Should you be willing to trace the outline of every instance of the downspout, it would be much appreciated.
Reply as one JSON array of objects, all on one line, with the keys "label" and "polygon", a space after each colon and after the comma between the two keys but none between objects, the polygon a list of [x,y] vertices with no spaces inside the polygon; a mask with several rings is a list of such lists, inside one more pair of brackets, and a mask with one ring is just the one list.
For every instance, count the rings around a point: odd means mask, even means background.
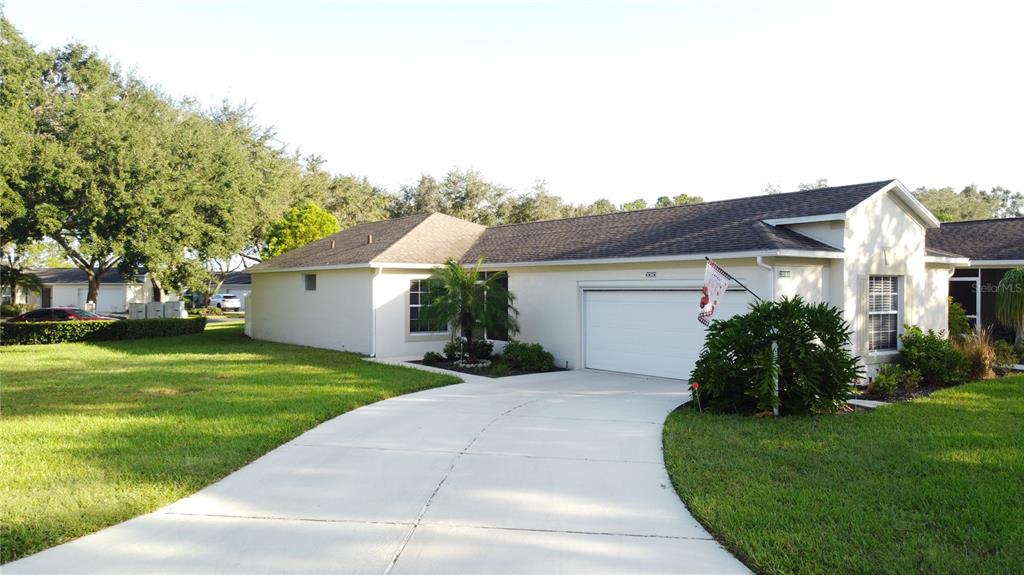
[{"label": "downspout", "polygon": [[764,256],[756,256],[756,265],[769,271],[770,277],[770,297],[771,301],[775,301],[776,297],[775,278],[775,267],[764,263]]},{"label": "downspout", "polygon": [[370,356],[376,358],[377,356],[376,348],[377,338],[377,320],[375,296],[375,284],[376,278],[381,274],[383,267],[375,267],[370,286],[371,290],[371,352]]}]

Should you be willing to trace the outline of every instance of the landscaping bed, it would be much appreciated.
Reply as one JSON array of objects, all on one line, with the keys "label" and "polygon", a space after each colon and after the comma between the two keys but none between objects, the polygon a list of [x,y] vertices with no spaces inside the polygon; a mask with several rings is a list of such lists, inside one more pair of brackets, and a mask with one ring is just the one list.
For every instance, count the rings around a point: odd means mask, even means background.
[{"label": "landscaping bed", "polygon": [[144,340],[5,347],[0,350],[3,371],[3,416],[0,427],[4,471],[0,478],[0,561],[7,562],[156,509],[199,490],[320,423],[358,407],[398,395],[459,382],[456,377],[368,362],[356,354],[252,340],[243,336],[240,323],[210,325],[204,333]]},{"label": "landscaping bed", "polygon": [[801,417],[769,418],[703,413],[685,407],[670,415],[664,429],[665,463],[675,489],[697,519],[724,545],[759,573],[1024,573],[1024,526],[1019,513],[1024,488],[1024,376],[1013,376],[938,390],[928,396],[866,412],[854,412],[842,417]]},{"label": "landscaping bed", "polygon": [[503,362],[487,360],[487,365],[483,367],[465,367],[454,360],[448,360],[427,363],[422,360],[409,361],[414,364],[425,365],[453,371],[485,377],[494,378],[541,373],[553,371],[566,371],[562,368],[554,367],[542,370],[523,368],[514,368]]}]

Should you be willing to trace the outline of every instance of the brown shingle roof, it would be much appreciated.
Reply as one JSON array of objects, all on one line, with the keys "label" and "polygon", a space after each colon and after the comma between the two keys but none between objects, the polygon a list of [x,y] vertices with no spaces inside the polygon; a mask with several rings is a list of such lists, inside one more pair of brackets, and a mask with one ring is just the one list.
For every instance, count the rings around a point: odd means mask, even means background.
[{"label": "brown shingle roof", "polygon": [[1024,217],[1012,218],[950,222],[942,223],[939,228],[927,230],[926,245],[930,250],[940,250],[962,255],[973,260],[1024,260]]},{"label": "brown shingle roof", "polygon": [[[357,225],[317,241],[267,260],[248,269],[249,273],[280,270],[339,266],[374,262],[389,263],[413,263],[440,264],[452,258],[459,259],[485,228],[479,225],[442,214],[424,213],[395,219]],[[368,242],[368,237],[372,237],[372,242]]]}]

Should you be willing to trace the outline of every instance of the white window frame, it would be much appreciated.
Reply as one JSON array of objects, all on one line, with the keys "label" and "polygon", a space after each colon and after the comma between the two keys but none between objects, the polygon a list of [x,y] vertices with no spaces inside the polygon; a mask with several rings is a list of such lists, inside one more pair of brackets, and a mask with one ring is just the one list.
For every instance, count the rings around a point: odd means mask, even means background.
[{"label": "white window frame", "polygon": [[[902,332],[902,322],[904,310],[904,300],[903,295],[905,290],[902,276],[886,275],[869,275],[868,282],[868,308],[867,332],[868,352],[872,354],[886,354],[898,352],[901,345],[899,338]],[[895,292],[887,292],[887,295],[895,296],[896,310],[871,311],[871,285],[873,280],[884,278],[893,280]],[[872,348],[873,334],[883,332],[872,330],[872,317],[895,316],[895,346],[890,348]]]},{"label": "white window frame", "polygon": [[[406,323],[405,330],[407,335],[412,338],[425,337],[447,336],[451,333],[449,327],[441,331],[413,331],[411,326],[412,316],[411,310],[414,308],[422,309],[429,306],[423,302],[423,296],[430,292],[423,290],[423,284],[428,281],[428,277],[419,279],[410,279],[409,284],[408,297],[406,310]],[[414,293],[419,294],[418,303],[414,304],[411,297]]]}]

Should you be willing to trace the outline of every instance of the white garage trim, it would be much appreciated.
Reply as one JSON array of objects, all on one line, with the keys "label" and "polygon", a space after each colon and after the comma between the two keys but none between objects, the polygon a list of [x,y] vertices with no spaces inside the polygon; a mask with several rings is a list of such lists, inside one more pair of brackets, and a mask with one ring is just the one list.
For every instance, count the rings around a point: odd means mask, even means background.
[{"label": "white garage trim", "polygon": [[[631,339],[598,343],[599,333],[591,321],[600,314],[602,319],[612,322],[625,322],[627,329],[630,319],[651,321],[652,332],[663,331],[662,335],[652,334],[651,339],[638,347],[672,347],[707,331],[697,320],[699,287],[655,286],[648,284],[641,287],[608,286],[580,288],[580,350],[581,364],[584,368],[686,380],[703,344],[703,335],[699,341],[692,341],[692,353],[682,355],[676,350],[670,353],[654,351],[646,360],[641,351],[633,356],[615,356],[608,351],[628,346]],[[726,300],[718,318],[728,317],[745,309],[753,299],[744,289],[728,289],[730,297]],[[622,307],[632,303],[644,303],[653,305],[641,305],[634,310],[636,315],[614,316]],[[664,305],[671,306],[671,315],[661,315],[656,308]],[[642,302],[642,294],[650,294],[654,300],[664,299],[664,302],[654,301]],[[660,317],[667,317],[666,321],[677,323],[661,324],[655,323]],[[666,294],[681,294],[674,303]],[[692,327],[684,323],[692,315]],[[615,337],[614,332],[606,332],[606,336]],[[597,300],[603,295],[607,295],[604,301]],[[631,300],[630,293],[639,297]],[[597,355],[600,346],[605,349]]]}]

